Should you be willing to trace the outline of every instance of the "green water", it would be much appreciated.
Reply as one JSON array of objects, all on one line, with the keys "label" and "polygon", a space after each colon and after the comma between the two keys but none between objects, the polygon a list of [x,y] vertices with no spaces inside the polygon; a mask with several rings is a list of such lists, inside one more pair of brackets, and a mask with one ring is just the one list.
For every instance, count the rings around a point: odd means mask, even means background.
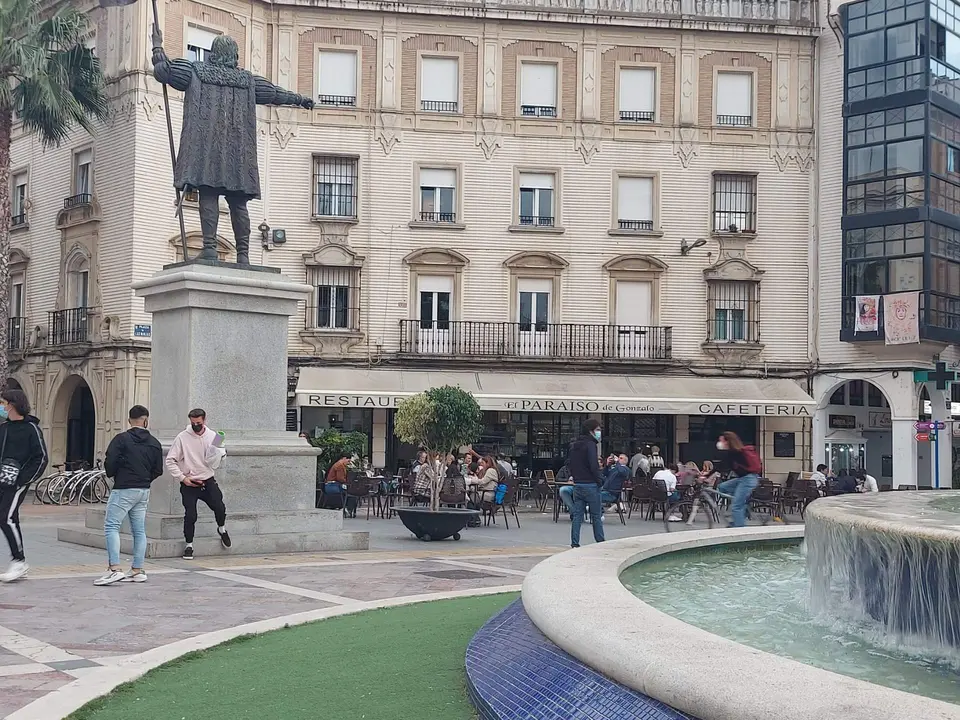
[{"label": "green water", "polygon": [[728,547],[668,554],[631,566],[621,576],[621,582],[639,598],[661,611],[707,631],[763,651],[769,652],[837,673],[960,705],[960,666],[945,659],[934,659],[881,639],[870,623],[850,618],[840,620],[812,616],[807,607],[808,588],[805,565],[799,545]]},{"label": "green water", "polygon": [[941,498],[930,503],[930,506],[936,509],[957,513],[960,513],[960,497],[953,496],[949,497]]}]

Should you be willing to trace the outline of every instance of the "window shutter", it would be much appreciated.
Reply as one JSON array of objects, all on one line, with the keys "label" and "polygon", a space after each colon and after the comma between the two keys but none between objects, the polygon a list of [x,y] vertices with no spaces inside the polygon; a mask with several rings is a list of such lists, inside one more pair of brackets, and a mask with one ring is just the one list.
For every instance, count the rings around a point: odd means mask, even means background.
[{"label": "window shutter", "polygon": [[620,73],[619,100],[619,110],[633,112],[654,112],[656,108],[655,96],[656,74],[654,68],[621,68]]},{"label": "window shutter", "polygon": [[521,66],[521,105],[547,107],[557,107],[557,65],[553,63],[533,63],[524,62]]},{"label": "window shutter", "polygon": [[554,189],[555,176],[553,174],[541,173],[521,173],[519,179],[519,184],[521,188],[529,188]]},{"label": "window shutter", "polygon": [[78,168],[85,164],[90,164],[92,161],[92,150],[86,149],[79,152],[75,154],[75,163]]},{"label": "window shutter", "polygon": [[752,117],[752,74],[739,72],[719,72],[717,78],[717,92],[716,107],[718,116],[735,116]]},{"label": "window shutter", "polygon": [[318,94],[347,97],[357,97],[357,53],[350,51],[330,51],[322,50],[319,54],[319,79]]},{"label": "window shutter", "polygon": [[213,40],[220,34],[192,26],[188,26],[187,30],[186,45],[201,48],[208,51],[211,49]]},{"label": "window shutter", "polygon": [[652,204],[653,182],[652,178],[638,178],[620,177],[618,183],[618,220],[641,221],[649,221],[653,219]]},{"label": "window shutter", "polygon": [[421,61],[421,100],[440,102],[459,102],[459,64],[456,58],[441,58],[423,57]]},{"label": "window shutter", "polygon": [[549,294],[553,292],[553,281],[549,279],[525,278],[518,278],[517,283],[518,292],[544,293]]},{"label": "window shutter", "polygon": [[420,171],[420,187],[449,188],[456,188],[456,171],[452,169],[436,169],[422,168]]}]

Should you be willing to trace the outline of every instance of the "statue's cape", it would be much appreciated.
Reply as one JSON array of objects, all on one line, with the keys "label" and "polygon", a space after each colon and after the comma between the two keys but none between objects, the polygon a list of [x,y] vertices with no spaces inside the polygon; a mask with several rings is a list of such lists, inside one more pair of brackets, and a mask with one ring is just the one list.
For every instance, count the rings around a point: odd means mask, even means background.
[{"label": "statue's cape", "polygon": [[238,68],[232,68],[207,62],[194,62],[193,69],[201,83],[224,87],[245,88],[250,86],[252,75],[249,71]]}]

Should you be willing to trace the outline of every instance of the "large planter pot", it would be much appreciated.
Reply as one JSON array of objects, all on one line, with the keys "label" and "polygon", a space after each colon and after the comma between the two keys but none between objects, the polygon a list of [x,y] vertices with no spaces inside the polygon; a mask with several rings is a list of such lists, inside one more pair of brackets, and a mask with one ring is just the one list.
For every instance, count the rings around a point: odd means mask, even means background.
[{"label": "large planter pot", "polygon": [[392,510],[398,514],[404,526],[420,539],[425,541],[445,539],[451,537],[455,540],[460,540],[460,531],[465,528],[471,519],[479,516],[480,511],[471,509],[445,508],[435,511],[428,508],[414,507],[393,507]]}]

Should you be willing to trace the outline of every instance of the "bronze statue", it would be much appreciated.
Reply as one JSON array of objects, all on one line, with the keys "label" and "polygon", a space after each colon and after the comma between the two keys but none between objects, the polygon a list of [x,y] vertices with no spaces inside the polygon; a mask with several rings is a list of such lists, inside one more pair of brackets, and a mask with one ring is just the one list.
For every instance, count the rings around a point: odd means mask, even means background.
[{"label": "bronze statue", "polygon": [[222,35],[214,39],[210,52],[204,61],[192,62],[182,59],[169,60],[162,47],[162,36],[155,26],[153,36],[153,55],[154,77],[160,82],[184,93],[183,118],[179,150],[174,171],[174,184],[182,193],[197,189],[199,196],[199,210],[204,246],[198,259],[217,260],[217,230],[219,218],[219,197],[224,196],[228,205],[237,249],[237,264],[249,265],[250,222],[247,201],[260,198],[256,124],[256,105],[287,105],[313,109],[313,100],[281,88],[239,67],[239,49],[234,38]]}]

